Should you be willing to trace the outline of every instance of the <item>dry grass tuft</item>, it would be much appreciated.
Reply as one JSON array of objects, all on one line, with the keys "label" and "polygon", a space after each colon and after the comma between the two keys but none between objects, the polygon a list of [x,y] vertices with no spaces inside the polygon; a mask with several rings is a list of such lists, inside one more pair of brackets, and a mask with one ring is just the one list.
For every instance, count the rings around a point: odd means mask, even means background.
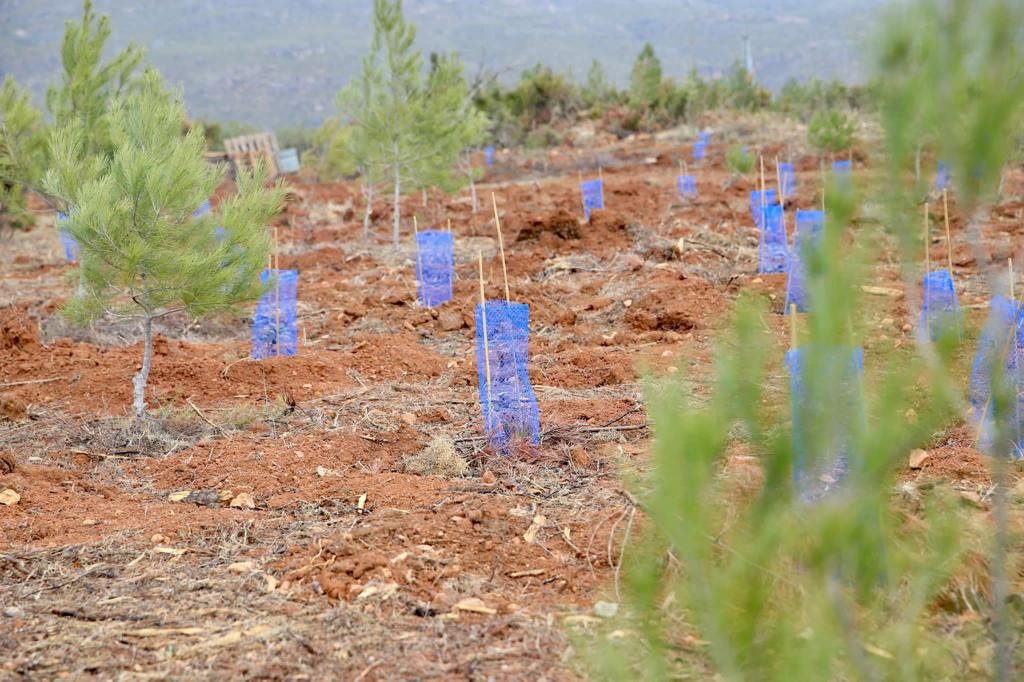
[{"label": "dry grass tuft", "polygon": [[434,475],[446,478],[455,478],[464,476],[469,471],[469,464],[457,451],[453,439],[448,436],[438,436],[433,438],[427,447],[421,452],[406,458],[405,463],[406,471],[421,475]]}]

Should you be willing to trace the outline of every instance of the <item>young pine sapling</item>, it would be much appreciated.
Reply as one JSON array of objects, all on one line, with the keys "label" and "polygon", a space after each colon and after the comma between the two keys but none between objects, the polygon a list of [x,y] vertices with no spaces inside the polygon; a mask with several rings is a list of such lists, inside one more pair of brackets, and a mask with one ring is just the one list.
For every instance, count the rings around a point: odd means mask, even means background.
[{"label": "young pine sapling", "polygon": [[196,317],[251,301],[260,295],[259,275],[271,249],[266,223],[279,211],[284,196],[281,185],[266,190],[262,171],[240,176],[237,195],[221,203],[218,211],[195,219],[193,212],[219,185],[222,171],[203,160],[204,136],[198,127],[181,134],[185,112],[179,97],[167,91],[158,74],[147,71],[138,90],[114,102],[108,119],[113,155],[93,155],[84,169],[79,162],[84,133],[81,126],[73,123],[55,132],[52,140],[53,164],[44,181],[47,190],[73,207],[64,227],[80,244],[81,288],[64,309],[69,318],[82,321],[108,314],[139,320],[144,340],[142,366],[134,376],[133,412],[139,420],[145,415],[145,392],[152,364],[154,320],[182,310]]}]

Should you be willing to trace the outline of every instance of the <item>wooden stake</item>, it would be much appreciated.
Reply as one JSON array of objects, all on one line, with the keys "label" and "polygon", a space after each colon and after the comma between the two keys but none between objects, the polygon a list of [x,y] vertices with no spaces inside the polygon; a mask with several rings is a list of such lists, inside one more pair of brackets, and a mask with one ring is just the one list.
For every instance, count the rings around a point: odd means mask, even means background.
[{"label": "wooden stake", "polygon": [[[491,400],[491,370],[489,358],[489,345],[487,331],[486,302],[485,285],[482,256],[482,251],[478,251],[479,278],[481,303],[481,321],[484,349],[485,372],[487,395],[487,406],[488,408],[487,419],[488,423],[492,415]],[[490,424],[486,423],[484,429],[489,428]]]},{"label": "wooden stake", "polygon": [[278,228],[275,224],[274,231],[274,261],[275,289],[275,355],[280,357],[280,337],[281,333],[280,310],[280,276],[279,253],[279,243]]},{"label": "wooden stake", "polygon": [[492,204],[496,223],[503,274],[506,301],[510,303],[510,293],[508,281],[505,255],[503,243],[503,238],[500,224],[500,220],[496,204],[496,197],[492,191]]},{"label": "wooden stake", "polygon": [[760,184],[761,192],[760,201],[762,209],[765,207],[766,199],[766,192],[765,169],[763,155],[759,156],[760,164]]},{"label": "wooden stake", "polygon": [[946,189],[943,189],[944,216],[945,220],[945,228],[947,240],[947,256],[948,266],[951,278],[953,275],[952,250],[948,203],[948,194]]},{"label": "wooden stake", "polygon": [[1014,287],[1014,281],[1015,277],[1013,267],[1013,262],[1012,257],[1008,258],[1009,280],[1009,287],[1010,297],[1011,301],[1015,300]]},{"label": "wooden stake", "polygon": [[689,175],[688,170],[688,165],[686,161],[682,159],[683,172],[684,170],[683,174],[688,176]]},{"label": "wooden stake", "polygon": [[447,220],[447,230],[450,232],[452,232],[452,225],[451,220],[449,217]]}]

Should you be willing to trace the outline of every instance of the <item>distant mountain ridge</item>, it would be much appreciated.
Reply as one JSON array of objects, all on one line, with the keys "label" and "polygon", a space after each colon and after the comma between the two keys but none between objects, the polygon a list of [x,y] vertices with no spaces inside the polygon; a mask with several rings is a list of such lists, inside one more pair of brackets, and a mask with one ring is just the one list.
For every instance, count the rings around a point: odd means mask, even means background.
[{"label": "distant mountain ridge", "polygon": [[[680,79],[694,66],[707,75],[722,71],[743,56],[743,37],[749,34],[759,81],[777,89],[788,77],[862,79],[861,52],[874,12],[885,0],[484,0],[405,0],[407,17],[418,25],[418,45],[424,52],[458,50],[471,74],[480,68],[504,72],[504,79],[513,79],[526,67],[541,61],[582,80],[592,58],[599,58],[614,81],[625,84],[634,57],[645,41],[653,42],[667,75]],[[191,115],[208,119],[241,121],[261,126],[316,125],[333,111],[335,94],[356,72],[371,38],[372,0],[277,0],[268,3],[239,0],[95,0],[97,10],[111,15],[114,48],[133,41],[146,47],[148,60],[185,91]],[[12,74],[39,96],[60,70],[59,47],[65,19],[80,16],[79,0],[0,0],[0,74]]]}]

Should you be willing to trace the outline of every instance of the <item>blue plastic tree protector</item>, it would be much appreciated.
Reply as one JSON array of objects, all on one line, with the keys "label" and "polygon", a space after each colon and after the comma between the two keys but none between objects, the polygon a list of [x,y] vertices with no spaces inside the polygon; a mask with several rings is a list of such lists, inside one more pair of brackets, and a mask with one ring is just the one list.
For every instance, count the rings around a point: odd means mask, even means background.
[{"label": "blue plastic tree protector", "polygon": [[787,237],[783,220],[783,208],[777,204],[771,204],[764,208],[760,241],[759,268],[759,273],[786,273],[789,258]]},{"label": "blue plastic tree protector", "polygon": [[807,211],[797,210],[796,215],[796,224],[793,247],[789,253],[789,261],[785,313],[790,314],[792,305],[795,305],[798,312],[808,312],[810,300],[807,283],[806,261],[811,250],[817,247],[824,229],[825,213],[819,210]]},{"label": "blue plastic tree protector", "polygon": [[484,151],[485,153],[485,161],[487,166],[493,166],[495,157],[495,148],[489,145],[485,147]]},{"label": "blue plastic tree protector", "polygon": [[832,165],[832,170],[835,182],[841,186],[849,187],[852,182],[853,167],[851,160],[843,160],[839,161],[834,161]]},{"label": "blue plastic tree protector", "polygon": [[935,189],[940,191],[949,187],[951,180],[949,166],[946,161],[938,160],[935,180]]},{"label": "blue plastic tree protector", "polygon": [[210,200],[206,200],[194,211],[193,216],[195,218],[200,218],[205,215],[211,212],[212,209]]},{"label": "blue plastic tree protector", "polygon": [[[848,474],[852,452],[854,430],[863,426],[864,420],[862,380],[863,376],[863,352],[862,348],[833,347],[817,354],[815,368],[808,367],[808,348],[792,349],[786,353],[785,362],[790,375],[791,389],[793,466],[794,481],[799,497],[806,502],[818,501],[838,488]],[[816,379],[815,388],[823,395],[807,396],[807,380],[808,371],[813,371]]]},{"label": "blue plastic tree protector", "polygon": [[693,159],[696,161],[700,161],[704,159],[706,155],[706,148],[707,142],[699,140],[694,144]]},{"label": "blue plastic tree protector", "polygon": [[706,146],[710,141],[710,133],[707,131],[701,131],[699,134],[698,140],[701,144]]},{"label": "blue plastic tree protector", "polygon": [[931,340],[937,340],[947,328],[954,328],[959,334],[960,328],[960,311],[952,277],[948,270],[936,270],[926,274],[923,281],[923,302],[919,329],[922,333],[926,333]]},{"label": "blue plastic tree protector", "polygon": [[677,176],[677,187],[680,195],[685,199],[693,201],[697,196],[697,189],[695,176],[689,175]]},{"label": "blue plastic tree protector", "polygon": [[797,185],[794,164],[787,162],[779,163],[779,173],[781,181],[782,195],[788,197],[792,196],[796,190]]},{"label": "blue plastic tree protector", "polygon": [[297,352],[296,314],[298,272],[294,270],[264,270],[261,276],[261,282],[268,288],[258,301],[253,323],[252,358],[257,360],[277,356],[294,356]]},{"label": "blue plastic tree protector", "polygon": [[1012,388],[1013,394],[1012,408],[1013,412],[1010,418],[1011,459],[1024,460],[1024,306],[1017,308],[1017,314],[1009,346],[1011,350],[1007,364],[1008,378]]},{"label": "blue plastic tree protector", "polygon": [[[528,443],[533,446],[539,445],[540,431],[539,412],[535,395],[529,380],[529,305],[520,303],[501,301],[487,301],[485,310],[479,303],[476,307],[476,330],[478,377],[481,407],[484,421],[484,433],[492,447],[498,452],[507,453],[512,443]],[[486,309],[486,354],[483,315]],[[487,375],[487,362],[484,358],[489,358],[490,382]]]},{"label": "blue plastic tree protector", "polygon": [[604,209],[603,184],[603,180],[598,179],[596,180],[584,181],[580,183],[584,209],[585,219],[589,221],[590,215],[593,210]]},{"label": "blue plastic tree protector", "polygon": [[[68,232],[59,228],[59,236],[64,252],[66,262],[71,263],[77,261],[79,256],[79,245],[76,239]],[[58,211],[57,218],[58,229],[61,224],[67,220],[67,215]]]},{"label": "blue plastic tree protector", "polygon": [[993,437],[991,400],[993,380],[993,370],[1000,371],[1009,367],[1012,363],[1011,346],[1014,321],[1018,314],[1018,306],[1006,296],[997,296],[991,301],[989,314],[980,334],[970,378],[970,400],[979,435],[982,449],[987,449],[991,446]]},{"label": "blue plastic tree protector", "polygon": [[420,306],[428,308],[435,307],[451,300],[453,294],[454,242],[452,233],[447,231],[429,230],[419,232],[416,237],[417,245],[416,273]]},{"label": "blue plastic tree protector", "polygon": [[763,207],[767,207],[777,203],[777,193],[775,189],[767,189],[764,193],[764,198],[762,203],[762,192],[758,190],[750,192],[750,210],[756,226],[761,227],[762,223],[761,215]]}]

